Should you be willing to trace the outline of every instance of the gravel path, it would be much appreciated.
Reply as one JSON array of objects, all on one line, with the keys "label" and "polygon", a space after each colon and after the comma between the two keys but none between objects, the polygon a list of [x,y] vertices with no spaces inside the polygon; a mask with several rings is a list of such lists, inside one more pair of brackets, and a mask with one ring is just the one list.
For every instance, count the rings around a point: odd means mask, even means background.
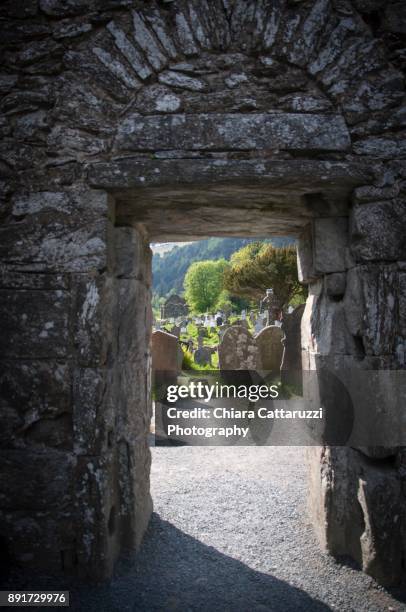
[{"label": "gravel path", "polygon": [[284,611],[359,611],[406,610],[406,605],[393,597],[362,572],[337,563],[327,555],[321,553],[305,513],[306,477],[303,448],[297,447],[153,447],[152,488],[155,511],[141,551],[134,565],[123,566],[109,588],[87,591],[81,603],[87,611],[207,611],[213,612]]},{"label": "gravel path", "polygon": [[152,449],[152,492],[155,506],[152,520],[141,550],[135,561],[123,562],[113,581],[108,585],[72,592],[72,599],[78,603],[70,609],[89,612],[200,611],[215,612],[288,611],[406,611],[406,605],[380,587],[368,576],[321,553],[305,513],[306,477],[303,448],[299,447],[158,447]]}]

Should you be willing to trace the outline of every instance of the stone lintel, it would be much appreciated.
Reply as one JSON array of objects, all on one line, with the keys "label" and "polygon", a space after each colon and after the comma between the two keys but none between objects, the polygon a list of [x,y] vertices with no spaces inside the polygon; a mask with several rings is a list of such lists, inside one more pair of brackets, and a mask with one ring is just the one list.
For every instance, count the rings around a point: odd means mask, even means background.
[{"label": "stone lintel", "polygon": [[297,160],[281,160],[257,159],[243,160],[221,159],[142,159],[129,157],[110,162],[96,162],[88,165],[88,181],[91,186],[112,190],[123,190],[142,187],[157,187],[184,184],[202,185],[206,186],[222,183],[266,185],[285,188],[290,191],[309,189],[325,189],[350,190],[357,186],[373,180],[373,169],[370,164],[358,160],[344,161]]},{"label": "stone lintel", "polygon": [[140,151],[150,151],[180,149],[193,150],[245,150],[268,149],[323,151],[348,151],[351,143],[346,123],[341,115],[332,114],[277,113],[212,113],[184,114],[144,116],[139,114],[133,114],[126,118],[118,128],[115,144],[117,150]]}]

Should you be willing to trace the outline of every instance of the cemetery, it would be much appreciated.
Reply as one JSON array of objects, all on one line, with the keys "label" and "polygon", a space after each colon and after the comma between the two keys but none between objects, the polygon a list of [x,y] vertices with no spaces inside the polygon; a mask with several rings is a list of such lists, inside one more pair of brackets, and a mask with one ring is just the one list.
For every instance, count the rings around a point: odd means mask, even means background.
[{"label": "cemetery", "polygon": [[[405,100],[406,14],[404,4],[397,0],[4,0],[0,5],[1,51],[0,102],[0,330],[0,567],[4,588],[12,591],[59,584],[71,590],[74,609],[83,610],[310,610],[405,610],[406,569],[406,455],[404,411],[406,352],[406,177]],[[155,387],[182,384],[187,377],[237,380],[266,373],[293,401],[312,393],[320,408],[332,404],[338,419],[313,425],[320,444],[267,446],[264,438],[275,431],[269,422],[248,432],[255,445],[153,447],[153,440],[166,425],[152,417],[160,399]],[[150,247],[176,242],[167,271]],[[353,406],[368,418],[356,423]]]}]

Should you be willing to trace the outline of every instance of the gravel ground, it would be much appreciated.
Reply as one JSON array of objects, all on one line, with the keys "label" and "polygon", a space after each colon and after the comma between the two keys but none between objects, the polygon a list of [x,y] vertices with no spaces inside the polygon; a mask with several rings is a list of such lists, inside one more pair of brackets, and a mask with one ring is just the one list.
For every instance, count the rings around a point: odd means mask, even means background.
[{"label": "gravel ground", "polygon": [[303,447],[158,447],[153,449],[152,482],[154,513],[141,550],[135,561],[122,562],[115,578],[109,585],[76,590],[72,593],[73,609],[87,612],[162,611],[248,611],[320,611],[329,610],[352,611],[406,611],[406,605],[400,601],[401,593],[396,598],[380,587],[368,576],[321,553],[306,515],[306,473]]}]

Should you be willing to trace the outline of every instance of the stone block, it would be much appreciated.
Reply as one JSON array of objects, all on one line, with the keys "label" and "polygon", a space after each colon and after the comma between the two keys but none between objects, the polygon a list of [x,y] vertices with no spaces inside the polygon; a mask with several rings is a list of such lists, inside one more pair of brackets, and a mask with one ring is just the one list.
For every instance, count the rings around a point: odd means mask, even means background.
[{"label": "stone block", "polygon": [[73,476],[75,464],[75,459],[71,454],[51,449],[42,449],[37,451],[24,449],[0,450],[0,507],[3,511],[8,510],[12,511],[21,510],[25,512],[47,511],[51,506],[56,513],[62,510],[71,510],[73,501]]},{"label": "stone block", "polygon": [[338,217],[336,218],[319,218],[314,220],[313,225],[313,265],[317,275],[345,271],[348,266],[348,219],[344,217]]},{"label": "stone block", "polygon": [[19,290],[23,289],[30,290],[67,290],[70,288],[69,275],[44,273],[22,272],[14,267],[4,265],[0,267],[0,289]]},{"label": "stone block", "polygon": [[352,210],[350,220],[350,237],[351,251],[356,261],[393,261],[406,259],[406,243],[404,233],[404,228],[406,224],[406,202],[398,199],[364,204],[355,204]]},{"label": "stone block", "polygon": [[0,326],[3,331],[2,344],[2,357],[35,359],[36,358],[61,358],[66,357],[70,354],[69,341],[69,320],[70,298],[69,293],[61,290],[49,291],[34,291],[22,290],[18,291],[0,290]]},{"label": "stone block", "polygon": [[108,442],[108,433],[111,429],[113,420],[112,411],[112,406],[108,406],[106,401],[106,388],[109,380],[107,369],[97,368],[75,368],[73,382],[73,418],[74,450],[77,455],[98,455],[106,450]]},{"label": "stone block", "polygon": [[140,151],[152,151],[170,149],[192,150],[265,149],[302,150],[333,150],[344,151],[349,149],[351,139],[344,121],[340,115],[306,114],[294,113],[224,114],[216,113],[208,114],[202,113],[197,115],[175,114],[168,116],[153,116],[131,115],[119,124],[116,141],[116,150]]},{"label": "stone block", "polygon": [[150,289],[138,280],[131,278],[127,279],[123,278],[116,281],[116,293],[115,295],[117,300],[115,314],[116,320],[120,323],[118,327],[117,336],[118,348],[116,356],[116,360],[120,363],[129,363],[143,365],[149,356],[149,346],[152,323],[152,313],[150,305]]},{"label": "stone block", "polygon": [[398,277],[399,281],[399,310],[398,308],[399,316],[399,335],[406,339],[406,273],[401,272]]},{"label": "stone block", "polygon": [[343,297],[345,293],[346,283],[346,272],[337,272],[335,273],[329,274],[324,277],[324,284],[326,293],[329,297],[338,298]]},{"label": "stone block", "polygon": [[357,266],[347,272],[347,287],[343,303],[344,307],[346,323],[350,332],[354,336],[362,338],[362,344],[366,355],[389,355],[393,353],[395,341],[398,330],[398,316],[397,312],[399,295],[397,269],[395,265],[373,265]]},{"label": "stone block", "polygon": [[334,555],[350,554],[362,567],[367,572],[382,584],[393,584],[400,580],[402,575],[402,539],[401,528],[402,508],[400,480],[396,470],[383,464],[369,462],[362,454],[351,448],[309,448],[311,488],[310,505],[310,513],[317,528],[320,541],[329,552]]},{"label": "stone block", "polygon": [[395,184],[388,187],[379,187],[372,185],[363,186],[355,189],[352,198],[354,203],[364,203],[377,202],[385,200],[389,200],[395,198],[399,195],[399,186],[396,182]]},{"label": "stone block", "polygon": [[148,242],[147,237],[135,228],[131,227],[114,227],[115,256],[115,275],[124,278],[134,278],[144,283],[149,286],[151,282],[151,253]]},{"label": "stone block", "polygon": [[114,279],[107,274],[95,275],[82,274],[73,276],[72,281],[72,316],[74,323],[74,344],[79,364],[85,366],[98,366],[106,363],[109,350],[112,350],[116,332],[113,321],[115,300],[115,288]]},{"label": "stone block", "polygon": [[299,282],[306,284],[316,280],[317,276],[313,266],[313,244],[312,225],[308,224],[300,235],[297,244],[297,256],[298,276]]},{"label": "stone block", "polygon": [[72,445],[71,398],[71,384],[69,367],[64,363],[57,363],[53,361],[27,361],[5,360],[0,362],[0,442],[2,449],[21,447],[27,445],[40,445],[70,450]]},{"label": "stone block", "polygon": [[104,191],[80,189],[69,188],[64,192],[40,192],[25,196],[18,196],[14,199],[9,223],[3,225],[0,231],[0,258],[6,265],[18,267],[22,271],[26,265],[29,271],[64,272],[83,272],[93,268],[100,269],[107,267],[107,242],[113,203]]}]

